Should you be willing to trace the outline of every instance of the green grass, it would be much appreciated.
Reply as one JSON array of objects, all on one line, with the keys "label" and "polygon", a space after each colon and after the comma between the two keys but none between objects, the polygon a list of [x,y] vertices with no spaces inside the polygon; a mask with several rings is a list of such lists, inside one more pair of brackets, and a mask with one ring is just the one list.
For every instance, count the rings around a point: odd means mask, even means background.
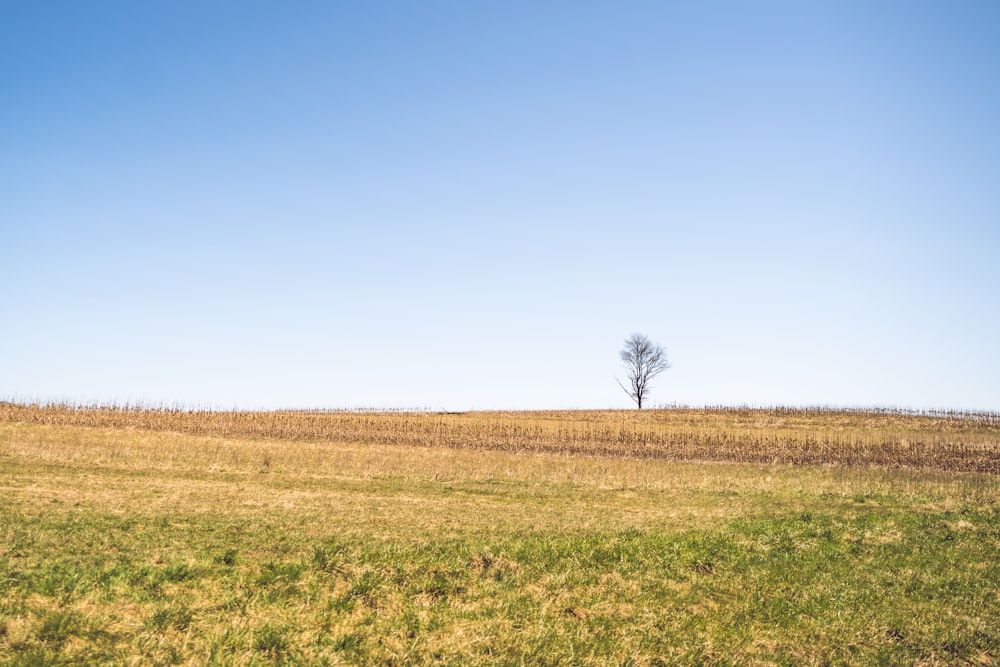
[{"label": "green grass", "polygon": [[[990,475],[723,464],[685,464],[474,452],[330,444],[297,464],[296,442],[267,448],[272,464],[263,470],[252,452],[260,443],[227,441],[225,471],[201,457],[220,441],[175,435],[138,443],[132,434],[0,426],[0,664],[290,664],[942,664],[994,664],[1000,657],[1000,483]],[[232,450],[246,450],[246,464],[233,464]],[[323,458],[338,462],[334,470],[316,469]],[[65,463],[51,455],[63,447]]]}]

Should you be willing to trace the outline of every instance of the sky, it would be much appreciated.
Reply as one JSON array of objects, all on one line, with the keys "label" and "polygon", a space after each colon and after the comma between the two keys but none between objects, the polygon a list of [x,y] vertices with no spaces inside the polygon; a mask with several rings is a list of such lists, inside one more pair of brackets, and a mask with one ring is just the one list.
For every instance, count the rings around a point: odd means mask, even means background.
[{"label": "sky", "polygon": [[0,8],[0,399],[174,405],[228,409],[324,408],[477,409],[629,408],[619,353],[626,336],[638,331],[664,346],[673,367],[654,381],[648,405],[871,406],[1000,411],[1000,3],[990,1],[684,2],[380,2],[7,1]]}]

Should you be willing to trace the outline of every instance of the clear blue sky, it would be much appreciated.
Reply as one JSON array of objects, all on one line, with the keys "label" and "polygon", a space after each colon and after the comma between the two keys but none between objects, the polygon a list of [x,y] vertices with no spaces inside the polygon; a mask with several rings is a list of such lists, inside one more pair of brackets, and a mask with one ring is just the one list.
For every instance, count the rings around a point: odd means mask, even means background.
[{"label": "clear blue sky", "polygon": [[674,366],[654,384],[653,404],[839,404],[1000,410],[1000,2],[127,2],[38,1],[0,3],[0,398],[163,403],[223,407],[589,408],[630,406],[617,384],[620,343],[635,330],[666,346]]}]

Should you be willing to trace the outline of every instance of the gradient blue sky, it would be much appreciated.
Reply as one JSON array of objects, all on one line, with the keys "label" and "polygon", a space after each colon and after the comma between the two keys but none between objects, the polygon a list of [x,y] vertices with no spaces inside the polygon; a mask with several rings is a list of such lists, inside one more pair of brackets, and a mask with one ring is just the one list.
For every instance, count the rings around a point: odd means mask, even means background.
[{"label": "gradient blue sky", "polygon": [[835,404],[1000,410],[1000,2],[982,2],[84,2],[0,3],[0,397],[24,400],[135,401],[221,407],[596,408],[631,405],[615,382],[623,338],[637,330],[664,344],[674,366],[654,384],[653,404]]}]

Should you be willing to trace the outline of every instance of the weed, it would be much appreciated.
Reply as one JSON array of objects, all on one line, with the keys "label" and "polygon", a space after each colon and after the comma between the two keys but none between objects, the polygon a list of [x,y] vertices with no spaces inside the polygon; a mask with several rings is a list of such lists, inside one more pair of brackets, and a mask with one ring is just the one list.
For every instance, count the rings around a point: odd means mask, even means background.
[{"label": "weed", "polygon": [[77,612],[69,610],[53,610],[44,614],[36,634],[39,640],[48,644],[61,645],[74,635],[80,632],[83,626],[81,615]]},{"label": "weed", "polygon": [[254,632],[253,637],[253,648],[257,651],[263,653],[272,658],[278,658],[283,656],[289,649],[291,645],[291,640],[288,636],[292,633],[288,627],[269,624],[266,624]]},{"label": "weed", "polygon": [[185,606],[179,605],[166,606],[156,610],[148,620],[147,624],[152,630],[159,631],[170,629],[181,631],[185,631],[190,627],[194,617],[193,612]]},{"label": "weed", "polygon": [[383,577],[379,573],[368,570],[352,582],[346,596],[349,600],[362,600],[367,604],[374,606],[377,598],[376,594],[383,581]]},{"label": "weed", "polygon": [[165,567],[162,572],[161,580],[167,582],[184,582],[195,578],[196,574],[187,563],[177,563]]},{"label": "weed", "polygon": [[313,554],[313,564],[319,571],[336,574],[342,574],[344,570],[341,559],[344,555],[346,550],[346,546],[336,543],[332,543],[323,546],[315,547]]}]

